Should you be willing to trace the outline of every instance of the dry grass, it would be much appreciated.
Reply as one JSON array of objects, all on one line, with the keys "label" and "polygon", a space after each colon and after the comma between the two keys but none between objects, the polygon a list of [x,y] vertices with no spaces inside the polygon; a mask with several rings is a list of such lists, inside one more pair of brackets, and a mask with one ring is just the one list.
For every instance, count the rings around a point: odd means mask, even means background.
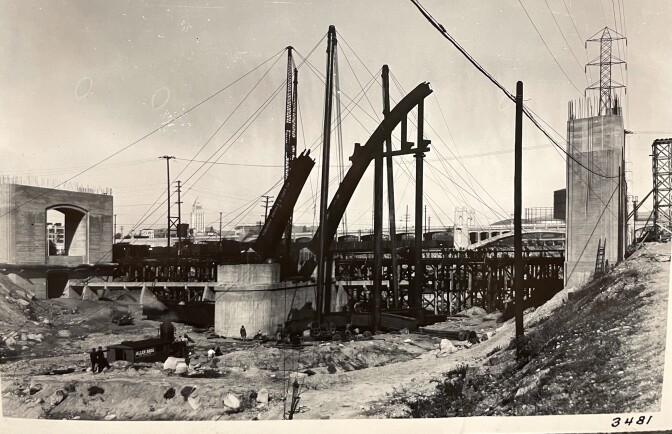
[{"label": "dry grass", "polygon": [[[628,266],[592,282],[573,294],[568,301],[519,340],[512,340],[506,350],[513,350],[520,344],[520,357],[515,359],[515,351],[502,352],[491,358],[501,348],[495,348],[487,354],[489,361],[483,368],[468,375],[469,370],[463,366],[449,372],[438,385],[434,394],[427,396],[416,396],[399,390],[392,399],[395,404],[402,403],[411,409],[410,416],[415,418],[489,415],[532,415],[618,412],[639,405],[649,406],[660,394],[653,393],[648,399],[636,396],[629,383],[640,380],[655,383],[655,373],[644,377],[637,374],[639,366],[632,366],[629,340],[640,332],[640,310],[651,303],[656,291],[648,291],[645,274],[636,266]],[[639,399],[647,403],[632,404]],[[662,382],[652,387],[662,387]]]}]

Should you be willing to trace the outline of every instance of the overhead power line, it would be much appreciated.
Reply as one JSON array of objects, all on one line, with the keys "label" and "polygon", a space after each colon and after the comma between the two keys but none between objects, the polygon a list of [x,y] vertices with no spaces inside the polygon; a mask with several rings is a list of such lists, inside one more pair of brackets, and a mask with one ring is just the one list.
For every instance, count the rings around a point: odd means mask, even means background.
[{"label": "overhead power line", "polygon": [[[553,20],[567,46],[580,69],[584,69],[584,65],[580,62],[574,52],[573,48],[569,43],[552,10],[551,9],[549,4],[547,0],[544,0],[546,5]],[[588,77],[585,77],[587,82],[588,84]]]},{"label": "overhead power line", "polygon": [[567,79],[577,91],[579,94],[583,95],[583,93],[574,83],[560,64],[543,37],[540,32],[538,28],[529,14],[522,2],[522,0],[518,0],[518,1],[529,20],[537,34],[541,40],[546,49],[549,53],[560,70]]},{"label": "overhead power line", "polygon": [[[420,4],[419,0],[410,0],[429,22],[435,28],[480,72],[505,94],[511,101],[515,102],[515,96],[500,83],[462,47],[430,13]],[[527,106],[523,106],[523,112],[525,115],[544,136],[545,136],[569,158],[594,175],[609,179],[614,179],[619,177],[619,175],[610,176],[605,174],[596,172],[576,159],[562,146],[540,125],[538,120],[531,113]]]},{"label": "overhead power line", "polygon": [[257,66],[248,72],[224,87],[215,92],[203,100],[194,105],[180,114],[171,118],[156,128],[127,145],[116,151],[85,169],[70,177],[56,186],[47,189],[42,193],[35,196],[23,203],[19,204],[0,215],[2,217],[27,204],[35,200],[65,184],[77,177],[89,171],[130,148],[156,133],[172,123],[188,114],[231,87],[281,53],[284,49],[279,51]]}]

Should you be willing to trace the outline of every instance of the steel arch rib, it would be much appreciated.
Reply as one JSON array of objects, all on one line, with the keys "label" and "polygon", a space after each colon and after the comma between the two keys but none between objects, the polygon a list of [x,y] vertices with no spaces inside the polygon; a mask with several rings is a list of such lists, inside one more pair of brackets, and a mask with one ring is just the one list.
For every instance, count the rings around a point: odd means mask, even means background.
[{"label": "steel arch rib", "polygon": [[[356,144],[354,152],[350,158],[352,164],[334,196],[328,208],[326,225],[322,221],[308,247],[315,254],[319,248],[319,240],[321,231],[326,229],[326,250],[330,247],[331,243],[349,202],[356,188],[374,157],[375,150],[382,147],[385,139],[389,136],[406,115],[423,100],[433,92],[428,82],[418,85],[409,93],[391,110],[389,114],[378,126],[363,146]],[[312,269],[308,270],[302,270],[304,275],[312,273]]]}]

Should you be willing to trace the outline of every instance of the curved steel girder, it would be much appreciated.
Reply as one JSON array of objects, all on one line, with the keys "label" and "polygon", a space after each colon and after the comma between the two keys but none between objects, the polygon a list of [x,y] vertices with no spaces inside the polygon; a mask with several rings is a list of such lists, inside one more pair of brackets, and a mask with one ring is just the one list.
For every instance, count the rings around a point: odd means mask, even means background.
[{"label": "curved steel girder", "polygon": [[357,144],[351,159],[352,165],[341,183],[328,208],[326,226],[322,221],[308,247],[313,253],[318,254],[320,232],[326,227],[326,243],[325,248],[328,250],[347,206],[357,186],[375,155],[375,149],[382,149],[384,142],[402,120],[421,101],[432,93],[429,83],[425,82],[420,84],[408,94],[391,110],[389,114],[379,125],[369,138],[364,146]]},{"label": "curved steel girder", "polygon": [[278,245],[289,222],[297,200],[307,180],[314,165],[314,161],[309,156],[310,150],[306,154],[304,150],[299,157],[294,159],[290,167],[287,178],[284,183],[272,207],[256,241],[254,249],[259,254],[262,259],[273,257],[276,255]]}]

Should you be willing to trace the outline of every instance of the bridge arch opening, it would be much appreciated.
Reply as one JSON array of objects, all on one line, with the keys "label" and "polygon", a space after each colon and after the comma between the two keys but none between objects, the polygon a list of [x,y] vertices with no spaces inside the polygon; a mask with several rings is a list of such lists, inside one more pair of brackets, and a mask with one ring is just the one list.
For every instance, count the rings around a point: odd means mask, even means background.
[{"label": "bridge arch opening", "polygon": [[47,251],[46,253],[48,258],[61,256],[76,257],[78,262],[82,263],[87,261],[88,241],[88,211],[80,207],[73,205],[54,205],[46,209],[46,243]]}]

